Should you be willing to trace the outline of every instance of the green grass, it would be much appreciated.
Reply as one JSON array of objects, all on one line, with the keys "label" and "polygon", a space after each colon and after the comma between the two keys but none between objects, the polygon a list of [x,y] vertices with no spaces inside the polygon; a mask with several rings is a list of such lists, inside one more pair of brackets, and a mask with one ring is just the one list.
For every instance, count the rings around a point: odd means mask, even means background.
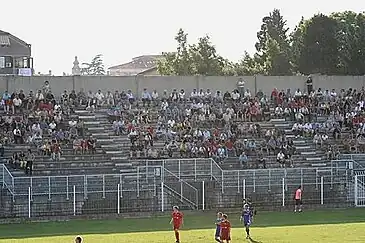
[{"label": "green grass", "polygon": [[[29,223],[0,225],[0,243],[9,243],[13,242],[26,243],[35,242],[43,243],[50,242],[54,243],[73,242],[73,238],[77,235],[82,235],[86,243],[98,243],[102,242],[109,243],[125,242],[132,243],[142,242],[157,243],[165,243],[174,242],[174,237],[169,224],[169,216],[136,219],[100,220],[76,220],[61,222]],[[253,242],[271,243],[280,242],[294,242],[299,243],[322,242],[340,243],[345,241],[350,242],[365,242],[365,209],[350,209],[344,210],[309,211],[299,214],[291,212],[260,212],[255,219],[252,229]],[[185,225],[181,232],[182,242],[206,243],[213,242],[215,212],[198,213],[188,212],[185,215]],[[230,219],[233,226],[232,237],[232,242],[244,242],[244,231],[238,219],[240,213],[229,213]]]}]

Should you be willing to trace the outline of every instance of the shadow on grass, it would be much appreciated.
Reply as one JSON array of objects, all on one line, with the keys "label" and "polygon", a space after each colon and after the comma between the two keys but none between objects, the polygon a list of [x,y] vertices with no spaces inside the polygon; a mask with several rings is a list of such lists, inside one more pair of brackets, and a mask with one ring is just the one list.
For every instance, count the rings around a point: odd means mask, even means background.
[{"label": "shadow on grass", "polygon": [[[134,219],[93,220],[74,220],[59,222],[41,222],[39,223],[33,222],[17,224],[6,224],[0,225],[0,239],[16,239],[53,236],[76,235],[99,234],[131,233],[146,232],[167,231],[172,230],[169,224],[170,219],[169,216]],[[331,224],[365,222],[365,209],[355,209],[340,210],[310,211],[301,213],[285,212],[266,212],[258,213],[254,220],[253,227],[271,227],[308,225]],[[206,229],[212,229],[212,234],[214,234],[215,226],[215,212],[198,212],[196,213],[187,213],[184,220],[184,226],[183,230]],[[234,228],[240,228],[244,226],[239,221],[240,213],[229,213],[230,220]]]}]

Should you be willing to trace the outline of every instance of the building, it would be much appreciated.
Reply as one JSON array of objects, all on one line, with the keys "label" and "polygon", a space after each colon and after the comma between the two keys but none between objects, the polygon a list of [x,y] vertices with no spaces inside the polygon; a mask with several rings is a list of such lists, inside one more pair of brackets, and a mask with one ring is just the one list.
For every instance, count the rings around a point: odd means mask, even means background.
[{"label": "building", "polygon": [[7,32],[0,30],[0,75],[16,75],[31,76],[33,72],[33,59],[31,56],[31,45],[11,34]]},{"label": "building", "polygon": [[158,61],[165,57],[162,56],[164,55],[142,55],[144,56],[139,56],[132,59],[132,61],[127,63],[115,66],[108,68],[109,75],[114,76],[126,76],[147,75],[159,75],[157,71],[157,65]]}]

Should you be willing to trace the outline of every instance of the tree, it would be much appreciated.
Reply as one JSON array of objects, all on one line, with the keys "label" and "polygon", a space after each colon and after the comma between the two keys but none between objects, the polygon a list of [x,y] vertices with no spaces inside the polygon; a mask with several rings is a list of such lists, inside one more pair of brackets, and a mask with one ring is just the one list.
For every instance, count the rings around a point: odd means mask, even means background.
[{"label": "tree", "polygon": [[331,16],[332,19],[336,20],[337,24],[336,38],[338,42],[339,60],[339,65],[338,67],[341,74],[350,75],[365,75],[365,15],[361,13],[358,14],[354,12],[350,11],[334,13]]},{"label": "tree", "polygon": [[96,75],[98,76],[105,75],[105,70],[103,61],[102,56],[103,55],[99,54],[95,56],[90,63],[82,63],[82,66],[81,71],[82,75]]},{"label": "tree", "polygon": [[224,75],[225,71],[227,71],[225,67],[229,62],[217,54],[216,48],[211,42],[209,35],[199,38],[198,43],[190,45],[188,44],[187,39],[188,34],[181,29],[180,28],[175,39],[178,44],[176,52],[163,53],[164,59],[158,62],[158,72],[163,75],[205,75],[209,76],[216,75]]},{"label": "tree", "polygon": [[261,29],[257,34],[258,41],[255,45],[257,51],[258,61],[263,67],[265,74],[270,75],[288,75],[292,74],[292,65],[290,59],[291,55],[290,48],[290,44],[288,36],[288,29],[286,22],[278,9],[274,9],[269,15],[264,17],[262,21]]},{"label": "tree", "polygon": [[336,21],[327,16],[319,13],[304,23],[304,26],[300,27],[300,31],[296,34],[301,44],[297,46],[301,50],[298,50],[298,64],[297,62],[298,71],[303,74],[307,74],[318,73],[331,75],[338,74],[338,43],[336,37],[337,25]]}]

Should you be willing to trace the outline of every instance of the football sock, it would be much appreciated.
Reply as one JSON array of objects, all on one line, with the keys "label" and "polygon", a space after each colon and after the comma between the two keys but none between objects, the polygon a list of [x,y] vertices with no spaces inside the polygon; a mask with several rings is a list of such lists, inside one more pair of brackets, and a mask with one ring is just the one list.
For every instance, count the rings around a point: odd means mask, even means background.
[{"label": "football sock", "polygon": [[250,234],[250,229],[248,228],[246,228],[246,232],[249,237]]},{"label": "football sock", "polygon": [[222,241],[218,238],[216,238],[214,239],[218,242],[220,242]]},{"label": "football sock", "polygon": [[175,233],[175,237],[178,242],[179,240],[179,232],[176,231]]}]

